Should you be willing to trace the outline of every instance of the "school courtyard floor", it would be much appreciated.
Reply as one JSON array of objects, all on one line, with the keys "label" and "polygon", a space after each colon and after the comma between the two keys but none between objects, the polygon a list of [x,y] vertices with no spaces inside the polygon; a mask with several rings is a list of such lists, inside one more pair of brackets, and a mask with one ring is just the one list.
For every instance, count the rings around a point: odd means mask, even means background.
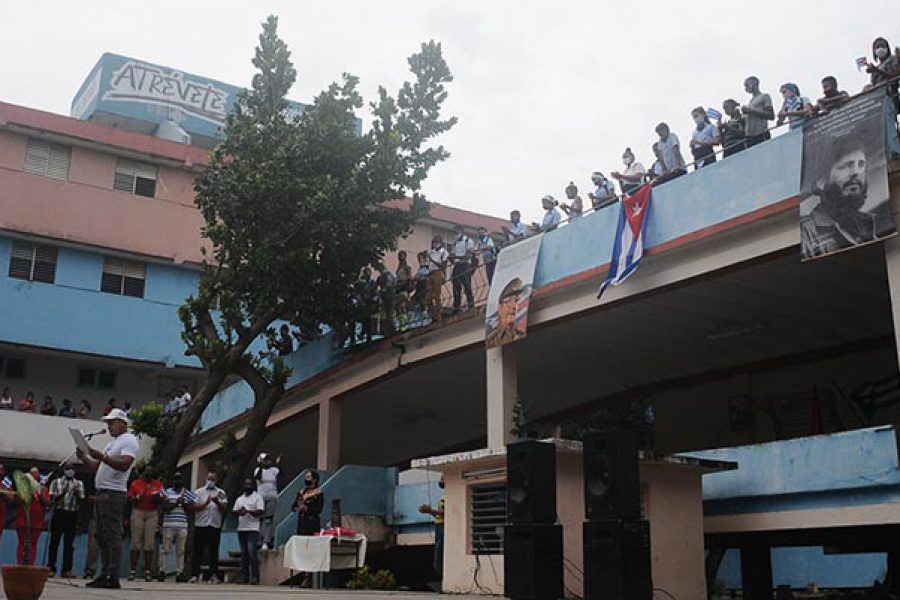
[{"label": "school courtyard floor", "polygon": [[[214,586],[201,584],[145,583],[122,582],[123,587],[119,590],[96,590],[84,588],[80,580],[78,586],[57,579],[48,581],[40,600],[155,600],[159,599],[184,600],[242,600],[261,599],[284,600],[291,598],[334,600],[427,600],[438,596],[434,594],[413,592],[371,592],[367,591],[294,589],[281,586],[252,586],[227,584]],[[6,600],[6,596],[0,588],[0,598]]]}]

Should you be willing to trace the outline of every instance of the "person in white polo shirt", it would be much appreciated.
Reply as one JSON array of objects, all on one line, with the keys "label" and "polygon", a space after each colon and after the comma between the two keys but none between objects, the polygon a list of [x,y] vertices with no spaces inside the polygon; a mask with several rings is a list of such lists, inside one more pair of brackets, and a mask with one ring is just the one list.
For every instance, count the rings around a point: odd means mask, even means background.
[{"label": "person in white polo shirt", "polygon": [[113,438],[102,451],[92,448],[89,455],[85,455],[80,449],[76,452],[78,457],[90,470],[95,471],[95,486],[94,517],[96,521],[96,539],[100,549],[103,571],[97,578],[86,584],[87,587],[116,589],[120,588],[118,573],[121,561],[123,526],[122,521],[127,498],[127,488],[129,476],[139,449],[137,438],[127,430],[129,425],[127,414],[120,409],[114,408],[101,419],[107,423],[108,431]]},{"label": "person in white polo shirt", "polygon": [[241,554],[241,574],[240,583],[258,584],[260,571],[257,544],[259,537],[262,516],[264,512],[264,500],[256,490],[256,481],[252,478],[244,479],[243,494],[236,499],[232,510],[238,517],[238,535]]}]

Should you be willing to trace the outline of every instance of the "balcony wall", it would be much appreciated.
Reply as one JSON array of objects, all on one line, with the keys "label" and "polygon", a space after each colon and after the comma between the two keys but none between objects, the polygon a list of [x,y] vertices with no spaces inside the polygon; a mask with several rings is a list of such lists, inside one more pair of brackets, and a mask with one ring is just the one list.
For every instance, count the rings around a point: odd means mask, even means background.
[{"label": "balcony wall", "polygon": [[4,317],[0,322],[0,339],[4,342],[97,355],[183,366],[198,367],[199,363],[195,358],[183,356],[185,347],[180,337],[181,325],[177,316],[177,307],[196,288],[199,273],[186,268],[152,263],[148,264],[144,299],[99,292],[104,258],[102,254],[60,247],[55,284],[25,281],[8,277],[12,240],[0,237],[0,296],[3,300]]}]

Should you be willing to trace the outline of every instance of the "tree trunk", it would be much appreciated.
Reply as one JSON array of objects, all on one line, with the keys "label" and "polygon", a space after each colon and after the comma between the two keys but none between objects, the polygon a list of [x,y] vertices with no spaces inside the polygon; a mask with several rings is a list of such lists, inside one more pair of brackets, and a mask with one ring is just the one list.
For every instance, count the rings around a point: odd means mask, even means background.
[{"label": "tree trunk", "polygon": [[266,434],[266,425],[273,410],[284,394],[283,386],[270,384],[255,392],[254,407],[251,411],[245,435],[239,440],[236,452],[237,458],[230,466],[222,485],[229,499],[237,498],[243,490],[243,481],[248,475],[249,468],[259,446]]},{"label": "tree trunk", "polygon": [[197,394],[182,412],[175,428],[168,440],[166,440],[158,455],[158,462],[156,466],[159,476],[168,477],[175,472],[182,454],[188,445],[193,431],[203,412],[220,390],[230,372],[226,368],[207,371],[207,379]]}]

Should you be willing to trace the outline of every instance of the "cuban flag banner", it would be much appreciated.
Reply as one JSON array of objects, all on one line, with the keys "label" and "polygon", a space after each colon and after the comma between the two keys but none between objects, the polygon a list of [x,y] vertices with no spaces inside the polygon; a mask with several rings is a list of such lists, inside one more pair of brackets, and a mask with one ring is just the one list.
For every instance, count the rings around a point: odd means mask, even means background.
[{"label": "cuban flag banner", "polygon": [[609,272],[607,278],[600,286],[598,292],[598,299],[603,293],[610,285],[616,286],[625,281],[638,267],[643,255],[645,234],[651,206],[652,185],[644,185],[632,195],[624,195],[621,204]]}]

